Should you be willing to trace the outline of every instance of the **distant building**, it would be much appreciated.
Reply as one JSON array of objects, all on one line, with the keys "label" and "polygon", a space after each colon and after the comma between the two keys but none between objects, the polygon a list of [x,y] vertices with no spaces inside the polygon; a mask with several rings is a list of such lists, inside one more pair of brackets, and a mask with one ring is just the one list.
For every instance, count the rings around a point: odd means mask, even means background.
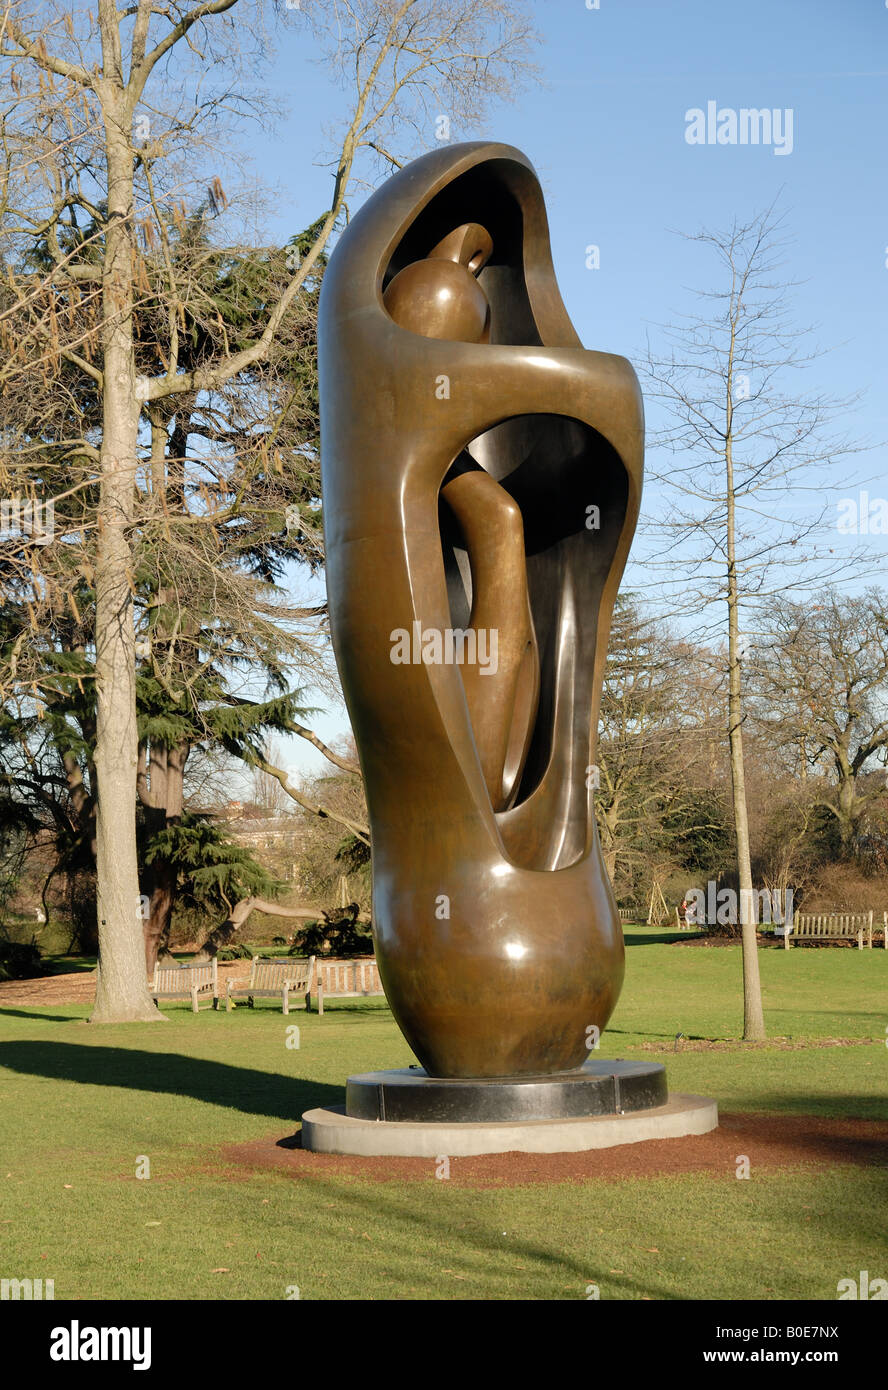
[{"label": "distant building", "polygon": [[256,813],[256,807],[241,807],[241,814],[237,817],[225,817],[229,820],[228,833],[233,841],[249,849],[258,860],[286,880],[293,881],[297,878],[297,863],[301,846],[303,829],[299,818],[293,815],[271,816]]}]

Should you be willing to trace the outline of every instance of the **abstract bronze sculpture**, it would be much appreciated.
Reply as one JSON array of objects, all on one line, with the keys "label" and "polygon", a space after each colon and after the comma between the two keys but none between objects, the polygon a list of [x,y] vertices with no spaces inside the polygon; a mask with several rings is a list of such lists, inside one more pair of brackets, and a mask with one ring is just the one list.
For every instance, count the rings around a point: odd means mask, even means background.
[{"label": "abstract bronze sculpture", "polygon": [[526,1078],[576,1070],[613,1011],[623,979],[623,936],[600,850],[592,806],[598,709],[611,614],[638,515],[643,459],[642,405],[635,373],[625,358],[583,349],[562,304],[553,272],[542,193],[534,169],[519,151],[497,143],[472,143],[428,153],[394,176],[366,203],[342,237],[323,280],[320,317],[323,488],[330,617],[336,655],[365,779],[373,847],[373,921],[378,964],[392,1012],[429,1077]]}]

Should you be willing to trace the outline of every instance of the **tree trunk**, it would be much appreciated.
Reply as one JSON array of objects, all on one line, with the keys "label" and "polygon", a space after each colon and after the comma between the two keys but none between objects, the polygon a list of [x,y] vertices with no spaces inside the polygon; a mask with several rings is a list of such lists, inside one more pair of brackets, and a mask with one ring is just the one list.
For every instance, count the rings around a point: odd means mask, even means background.
[{"label": "tree trunk", "polygon": [[753,893],[742,731],[743,710],[739,623],[739,607],[735,545],[735,500],[731,432],[731,377],[729,373],[728,410],[728,425],[726,445],[727,499],[727,545],[728,573],[727,577],[729,687],[728,704],[728,729],[739,892],[739,915],[741,927],[744,997],[744,1040],[763,1040],[766,1036],[761,992],[756,923],[756,901]]},{"label": "tree trunk", "polygon": [[[143,789],[141,797],[149,831],[159,831],[181,819],[184,803],[184,768],[191,749],[186,743],[170,749],[152,743],[150,755],[150,786]],[[147,973],[150,978],[156,965],[160,943],[168,940],[178,888],[178,874],[173,862],[155,857],[150,867],[149,913],[144,923],[144,942]]]},{"label": "tree trunk", "polygon": [[161,860],[152,864],[152,889],[149,899],[149,914],[144,924],[145,961],[147,977],[151,979],[157,961],[160,943],[168,939],[175,899],[176,871],[169,861]]},{"label": "tree trunk", "polygon": [[835,813],[838,823],[843,857],[850,858],[854,857],[859,817],[860,812],[857,802],[854,776],[850,772],[846,774],[840,773]]},{"label": "tree trunk", "polygon": [[[66,900],[69,919],[72,925],[71,939],[69,952],[90,956],[98,953],[98,940],[95,893],[91,891],[84,892],[85,879],[89,890],[94,887],[82,869],[74,869],[66,874]],[[89,879],[93,879],[94,875],[90,872]]]},{"label": "tree trunk", "polygon": [[132,158],[129,142],[131,115],[116,80],[119,54],[116,10],[110,0],[102,0],[100,11],[105,77],[102,91],[108,174],[108,208],[103,271],[103,429],[96,571],[96,641],[97,731],[95,761],[98,784],[96,850],[99,953],[95,1006],[90,1022],[148,1021],[162,1018],[148,993],[139,894],[136,818],[137,741],[132,560],[128,530],[133,518],[139,410],[135,386],[132,315]]}]

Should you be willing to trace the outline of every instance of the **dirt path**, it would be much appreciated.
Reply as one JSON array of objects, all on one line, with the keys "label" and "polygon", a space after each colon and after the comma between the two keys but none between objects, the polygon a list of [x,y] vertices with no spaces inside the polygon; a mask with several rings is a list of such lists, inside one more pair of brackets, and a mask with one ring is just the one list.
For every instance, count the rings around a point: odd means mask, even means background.
[{"label": "dirt path", "polygon": [[[38,1006],[47,1007],[71,1004],[92,1004],[95,996],[95,971],[86,971],[38,978],[29,980],[0,982],[0,1008],[15,1008],[23,1006]],[[218,962],[218,977],[220,997],[224,1000],[227,978],[249,978],[250,961]]]}]

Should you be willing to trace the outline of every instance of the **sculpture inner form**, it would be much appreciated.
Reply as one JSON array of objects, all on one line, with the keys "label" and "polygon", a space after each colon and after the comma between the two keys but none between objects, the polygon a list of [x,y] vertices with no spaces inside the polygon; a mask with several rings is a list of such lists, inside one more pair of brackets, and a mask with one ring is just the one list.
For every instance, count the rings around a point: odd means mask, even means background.
[{"label": "sculpture inner form", "polygon": [[642,409],[636,378],[626,359],[582,348],[561,302],[552,268],[544,204],[536,175],[524,155],[508,146],[479,143],[445,148],[417,160],[386,183],[354,218],[331,259],[322,290],[320,328],[322,455],[329,602],[335,650],[364,773],[373,844],[374,930],[380,971],[394,1015],[428,1074],[441,1078],[526,1077],[572,1071],[588,1059],[593,1029],[603,1030],[619,994],[623,972],[622,931],[601,857],[593,811],[595,734],[609,623],[638,511],[642,470]]}]

